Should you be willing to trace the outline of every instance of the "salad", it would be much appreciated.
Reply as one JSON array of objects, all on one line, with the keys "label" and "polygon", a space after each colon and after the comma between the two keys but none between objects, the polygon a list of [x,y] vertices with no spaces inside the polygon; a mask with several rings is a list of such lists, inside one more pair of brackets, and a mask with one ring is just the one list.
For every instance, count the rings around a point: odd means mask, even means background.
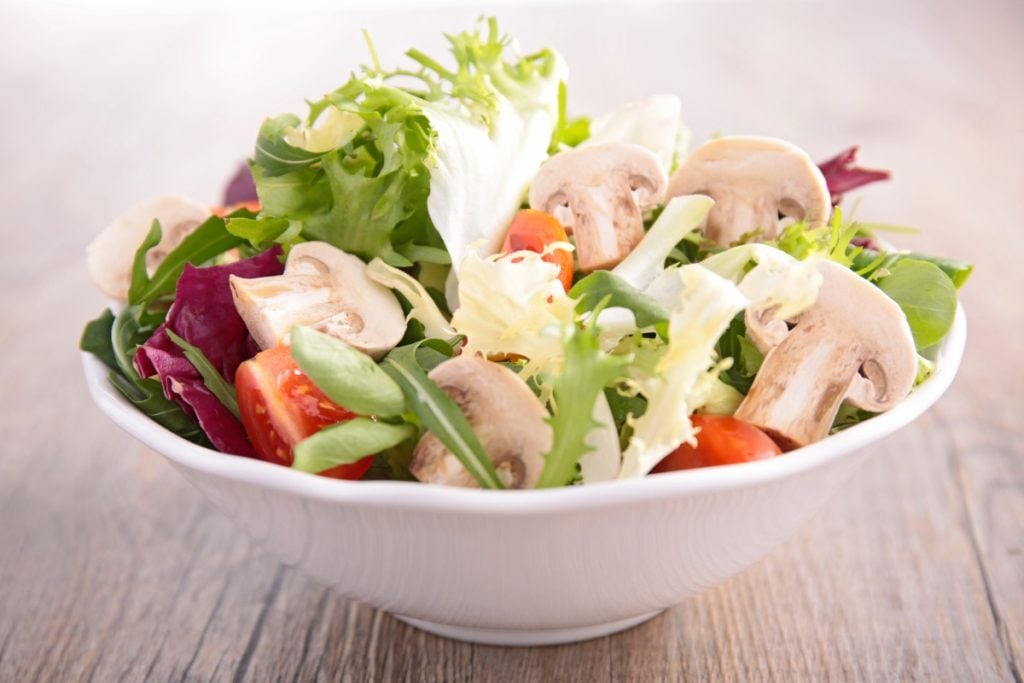
[{"label": "salad", "polygon": [[108,366],[110,382],[127,400],[168,430],[199,445],[338,479],[384,478],[493,489],[568,486],[779,456],[892,408],[929,377],[932,351],[949,331],[970,264],[895,249],[878,235],[888,226],[858,222],[839,207],[844,193],[889,175],[855,165],[856,146],[819,165],[792,143],[766,137],[720,136],[691,147],[679,97],[661,94],[592,119],[567,117],[567,64],[553,48],[523,55],[492,19],[449,38],[453,65],[411,48],[408,67],[385,69],[368,37],[371,63],[310,106],[307,116],[282,115],[264,120],[251,158],[230,183],[220,208],[170,196],[139,203],[104,230],[88,249],[90,271],[100,289],[118,303],[85,326],[80,346]]}]

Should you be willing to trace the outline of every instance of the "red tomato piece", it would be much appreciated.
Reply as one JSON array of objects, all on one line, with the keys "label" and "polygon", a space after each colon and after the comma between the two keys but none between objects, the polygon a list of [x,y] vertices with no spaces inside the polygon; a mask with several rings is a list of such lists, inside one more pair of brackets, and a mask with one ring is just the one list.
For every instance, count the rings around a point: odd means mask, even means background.
[{"label": "red tomato piece", "polygon": [[[250,441],[261,459],[290,467],[294,458],[293,446],[304,438],[330,425],[354,418],[354,414],[329,400],[299,367],[292,357],[288,346],[280,345],[264,351],[239,366],[235,380],[240,416]],[[360,479],[371,465],[372,455],[357,462],[335,467],[320,473],[324,476],[343,479]]]},{"label": "red tomato piece", "polygon": [[[565,230],[555,217],[545,212],[527,209],[518,211],[508,229],[502,248],[503,253],[526,250],[542,254],[547,246],[555,242],[567,242],[568,238]],[[559,278],[565,290],[571,289],[573,278],[573,252],[559,249],[544,255],[543,260],[559,267]]]},{"label": "red tomato piece", "polygon": [[696,436],[697,446],[693,447],[685,443],[667,456],[652,469],[652,473],[664,472],[744,462],[774,457],[783,453],[778,445],[766,434],[755,426],[730,416],[708,415],[692,415],[691,422],[701,430]]},{"label": "red tomato piece", "polygon": [[257,214],[261,211],[261,206],[259,200],[248,200],[225,206],[216,206],[211,209],[211,214],[222,217],[226,216],[235,211],[243,208]]}]

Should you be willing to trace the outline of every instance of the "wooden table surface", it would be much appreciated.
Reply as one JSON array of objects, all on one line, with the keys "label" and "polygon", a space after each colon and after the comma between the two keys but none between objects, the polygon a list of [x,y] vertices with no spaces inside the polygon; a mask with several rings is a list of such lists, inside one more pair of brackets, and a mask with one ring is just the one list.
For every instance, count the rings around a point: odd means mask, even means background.
[{"label": "wooden table surface", "polygon": [[717,131],[771,134],[797,142],[818,159],[860,142],[864,163],[894,169],[894,181],[864,193],[858,217],[921,227],[922,235],[896,238],[914,248],[966,258],[978,268],[962,296],[971,329],[963,369],[950,391],[927,416],[888,440],[811,525],[742,575],[628,632],[575,645],[524,650],[477,646],[426,635],[366,606],[338,597],[280,564],[239,532],[164,462],[108,422],[87,398],[75,346],[81,325],[104,306],[85,274],[83,247],[106,222],[140,198],[176,191],[212,203],[235,162],[248,154],[262,116],[291,109],[336,84],[364,57],[358,28],[370,27],[386,60],[408,45],[437,49],[440,31],[464,27],[482,10],[471,4],[427,11],[404,5],[278,11],[131,9],[126,3],[84,10],[58,3],[48,9],[0,8],[0,224],[3,236],[0,275],[0,680],[667,680],[1021,680],[1024,667],[1024,340],[1024,39],[1024,4],[876,4],[766,3],[501,7],[505,26],[527,46],[560,45],[572,68],[570,99],[575,110],[600,112],[614,103],[658,91],[678,92],[697,140]]}]

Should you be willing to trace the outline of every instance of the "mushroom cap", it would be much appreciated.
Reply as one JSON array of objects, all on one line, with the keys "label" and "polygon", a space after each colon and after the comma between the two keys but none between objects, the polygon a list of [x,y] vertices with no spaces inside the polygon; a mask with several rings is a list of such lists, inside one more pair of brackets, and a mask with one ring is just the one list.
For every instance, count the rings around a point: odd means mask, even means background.
[{"label": "mushroom cap", "polygon": [[374,358],[381,357],[401,340],[406,328],[406,320],[400,304],[392,291],[369,278],[363,260],[324,242],[306,242],[294,246],[289,254],[283,275],[262,278],[248,279],[232,276],[230,280],[236,308],[260,348],[269,348],[286,340],[293,325],[309,326],[341,339]]},{"label": "mushroom cap", "polygon": [[824,177],[817,166],[803,150],[783,140],[756,136],[729,136],[707,141],[687,157],[670,179],[667,198],[693,194],[707,194],[717,202],[705,221],[704,235],[722,246],[727,246],[746,234],[761,229],[763,239],[773,239],[780,230],[779,214],[798,220],[805,219],[813,227],[828,220],[831,210],[831,197]]},{"label": "mushroom cap", "polygon": [[163,258],[200,224],[210,216],[209,208],[185,198],[176,196],[166,196],[142,201],[130,208],[106,227],[87,247],[87,264],[91,277],[102,292],[114,299],[127,300],[134,254],[146,237],[155,218],[160,221],[162,232],[161,240],[147,255],[147,271],[152,274]]},{"label": "mushroom cap", "polygon": [[530,189],[529,200],[531,208],[551,213],[569,231],[575,233],[580,269],[586,271],[611,267],[623,259],[643,237],[642,214],[660,201],[667,183],[666,174],[656,156],[646,148],[633,144],[610,142],[567,150],[553,156],[541,166]]},{"label": "mushroom cap", "polygon": [[[539,400],[519,377],[506,367],[479,357],[463,355],[450,359],[434,368],[428,375],[461,409],[494,465],[499,477],[508,488],[518,489],[534,487],[545,464],[543,455],[549,451],[552,443],[552,431],[546,420],[548,413]],[[426,432],[415,447],[410,470],[419,481],[453,486],[478,487],[478,483],[434,434]]]},{"label": "mushroom cap", "polygon": [[640,210],[645,211],[657,204],[665,190],[667,179],[656,156],[648,149],[636,144],[611,142],[594,145],[584,146],[557,153],[542,165],[531,186],[529,196],[530,207],[554,214],[566,228],[573,228],[573,213],[557,210],[568,204],[570,209],[574,198],[584,188],[598,188],[610,185],[632,193]]},{"label": "mushroom cap", "polygon": [[771,310],[747,311],[745,316],[748,333],[766,357],[752,387],[736,413],[737,418],[749,421],[792,445],[803,445],[826,436],[842,401],[877,413],[890,409],[910,392],[917,372],[916,348],[905,316],[897,303],[874,285],[847,268],[832,261],[822,261],[817,266],[824,279],[815,305],[787,321],[771,319]]}]

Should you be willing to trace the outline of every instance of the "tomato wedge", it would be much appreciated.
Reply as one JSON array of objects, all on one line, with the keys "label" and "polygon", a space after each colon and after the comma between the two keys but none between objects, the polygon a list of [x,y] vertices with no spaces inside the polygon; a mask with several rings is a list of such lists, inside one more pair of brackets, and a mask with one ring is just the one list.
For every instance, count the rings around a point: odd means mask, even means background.
[{"label": "tomato wedge", "polygon": [[[294,458],[293,447],[302,439],[330,425],[354,418],[354,414],[329,400],[313,383],[293,359],[288,346],[280,345],[264,351],[239,366],[235,379],[240,416],[250,441],[261,459],[290,467]],[[372,464],[372,455],[357,462],[335,467],[320,473],[324,476],[342,479],[360,479]]]},{"label": "tomato wedge", "polygon": [[667,456],[652,469],[652,473],[656,473],[744,462],[774,457],[783,453],[778,445],[767,435],[755,426],[730,416],[710,415],[692,415],[691,422],[700,429],[696,437],[698,446],[693,447],[685,443]]},{"label": "tomato wedge", "polygon": [[[542,254],[546,247],[555,242],[567,242],[568,238],[564,228],[555,217],[545,212],[527,209],[518,211],[508,229],[502,248],[503,253],[526,250]],[[559,249],[544,255],[543,260],[559,267],[559,278],[566,292],[571,289],[573,281],[573,256],[571,251]]]},{"label": "tomato wedge", "polygon": [[246,209],[253,213],[259,213],[261,209],[260,201],[256,200],[247,200],[226,206],[216,206],[211,209],[212,214],[217,216],[224,217],[239,209]]}]

